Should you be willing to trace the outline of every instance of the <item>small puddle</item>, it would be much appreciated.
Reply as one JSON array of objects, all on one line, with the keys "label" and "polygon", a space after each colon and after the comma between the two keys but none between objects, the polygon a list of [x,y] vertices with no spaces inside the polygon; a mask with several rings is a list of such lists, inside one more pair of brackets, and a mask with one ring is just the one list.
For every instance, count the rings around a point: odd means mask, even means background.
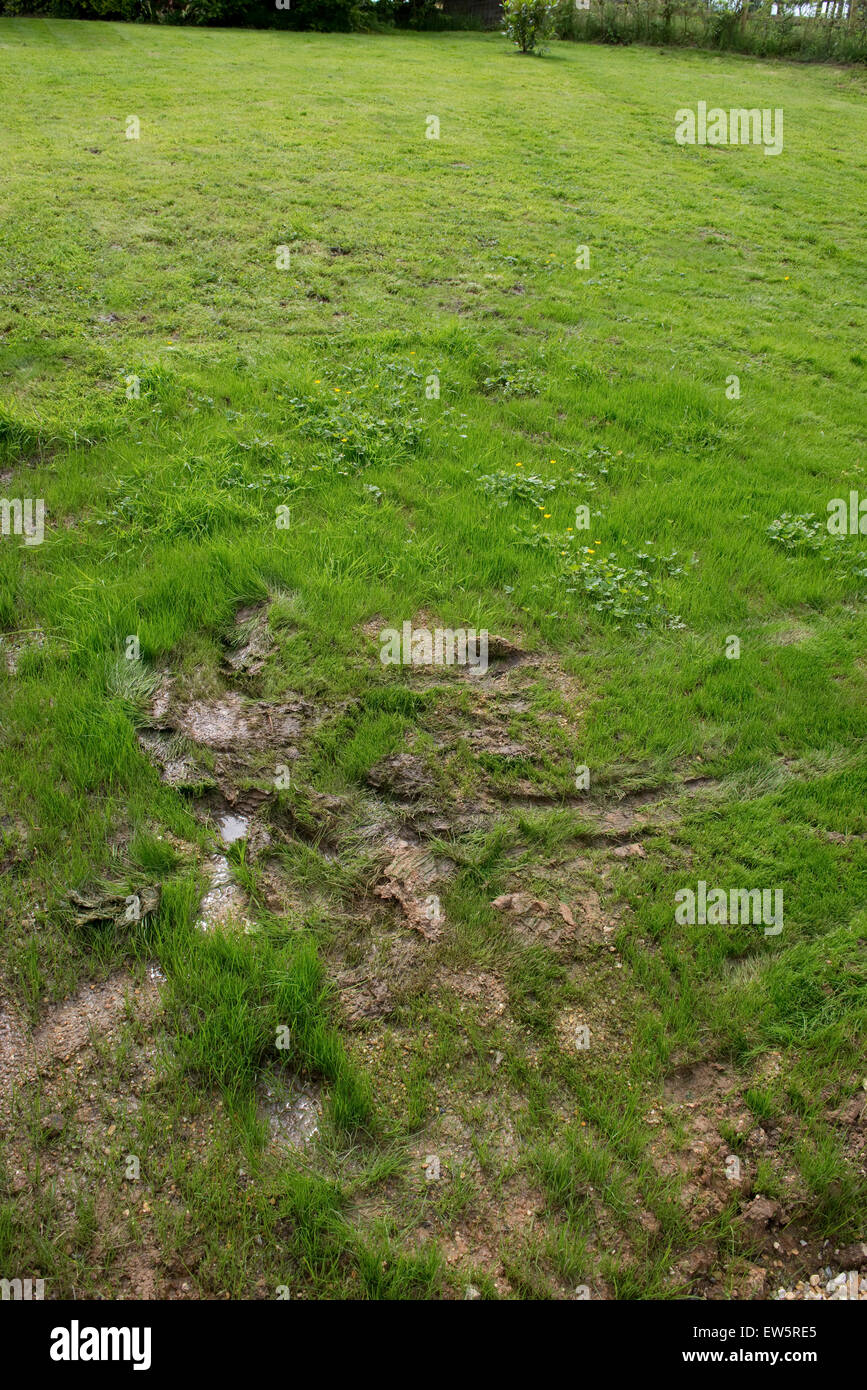
[{"label": "small puddle", "polygon": [[247,817],[227,814],[220,818],[219,824],[221,837],[224,844],[229,845],[247,837],[249,824]]},{"label": "small puddle", "polygon": [[318,1136],[323,1104],[315,1091],[290,1092],[288,1096],[280,1088],[277,1093],[269,1087],[265,1090],[266,1102],[261,1111],[267,1119],[271,1143],[281,1149],[302,1150]]}]

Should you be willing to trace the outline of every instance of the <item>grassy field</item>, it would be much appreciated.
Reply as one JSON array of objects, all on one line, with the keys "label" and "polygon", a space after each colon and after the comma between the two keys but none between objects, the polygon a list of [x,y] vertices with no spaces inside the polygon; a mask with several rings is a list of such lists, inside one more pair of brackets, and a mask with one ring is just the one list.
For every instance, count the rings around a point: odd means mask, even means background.
[{"label": "grassy field", "polygon": [[[47,1297],[596,1298],[759,1297],[847,1257],[834,1253],[865,1233],[864,995],[867,931],[867,540],[826,532],[827,502],[867,488],[864,453],[867,76],[698,53],[554,45],[543,60],[518,57],[498,35],[375,37],[216,31],[27,19],[0,21],[4,89],[0,461],[5,499],[45,499],[44,542],[0,536],[0,1108],[0,1275],[45,1277]],[[699,103],[785,110],[784,152],[675,144],[675,110]],[[382,664],[379,632],[407,623],[490,632],[489,671]],[[677,920],[675,894],[698,885],[784,891],[783,928]]]}]

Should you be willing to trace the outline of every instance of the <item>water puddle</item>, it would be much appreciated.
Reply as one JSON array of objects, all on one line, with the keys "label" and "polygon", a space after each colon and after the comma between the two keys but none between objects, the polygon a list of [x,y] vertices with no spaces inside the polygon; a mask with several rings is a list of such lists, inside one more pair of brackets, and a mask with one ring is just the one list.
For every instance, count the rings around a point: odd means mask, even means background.
[{"label": "water puddle", "polygon": [[224,844],[229,845],[247,837],[249,825],[247,817],[227,814],[220,818],[219,824],[221,837]]},{"label": "water puddle", "polygon": [[318,1093],[315,1089],[286,1093],[279,1084],[275,1089],[267,1086],[265,1092],[266,1101],[262,1111],[268,1122],[271,1143],[280,1149],[303,1150],[318,1135],[322,1111],[322,1103]]}]

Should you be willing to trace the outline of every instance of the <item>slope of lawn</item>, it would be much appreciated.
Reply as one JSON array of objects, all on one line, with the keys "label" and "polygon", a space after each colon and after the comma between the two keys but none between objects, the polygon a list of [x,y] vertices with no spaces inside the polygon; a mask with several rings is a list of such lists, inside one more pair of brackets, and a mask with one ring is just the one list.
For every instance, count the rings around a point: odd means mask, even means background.
[{"label": "slope of lawn", "polygon": [[[499,35],[335,36],[2,19],[3,170],[0,445],[3,498],[45,500],[44,543],[0,535],[0,1108],[0,1271],[46,1277],[47,1296],[459,1297],[634,1298],[758,1296],[844,1259],[865,1203],[864,996],[867,931],[867,538],[827,534],[827,502],[866,490],[864,397],[867,80],[862,72],[691,53],[554,44],[543,59],[517,56]],[[502,639],[488,675],[381,664],[378,632],[404,624],[484,629]],[[785,149],[677,146],[674,113],[697,105],[784,109]],[[784,928],[676,920],[676,893],[698,885],[784,891]],[[224,811],[243,810],[248,834],[225,850],[237,910],[210,932],[196,929]],[[159,887],[159,909],[137,918],[85,908],[109,891],[126,899]],[[317,1116],[314,1137],[273,1123],[275,1094],[293,1117]],[[428,890],[437,897],[436,931],[412,916]],[[393,865],[407,852],[426,865],[410,883]]]}]

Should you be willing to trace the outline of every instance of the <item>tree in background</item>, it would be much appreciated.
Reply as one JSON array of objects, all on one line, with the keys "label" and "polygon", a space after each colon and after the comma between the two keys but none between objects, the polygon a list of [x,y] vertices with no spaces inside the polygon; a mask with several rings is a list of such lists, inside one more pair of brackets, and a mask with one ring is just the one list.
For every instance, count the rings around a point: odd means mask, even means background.
[{"label": "tree in background", "polygon": [[546,0],[503,0],[504,32],[519,48],[522,53],[532,53],[551,31],[554,6]]}]

